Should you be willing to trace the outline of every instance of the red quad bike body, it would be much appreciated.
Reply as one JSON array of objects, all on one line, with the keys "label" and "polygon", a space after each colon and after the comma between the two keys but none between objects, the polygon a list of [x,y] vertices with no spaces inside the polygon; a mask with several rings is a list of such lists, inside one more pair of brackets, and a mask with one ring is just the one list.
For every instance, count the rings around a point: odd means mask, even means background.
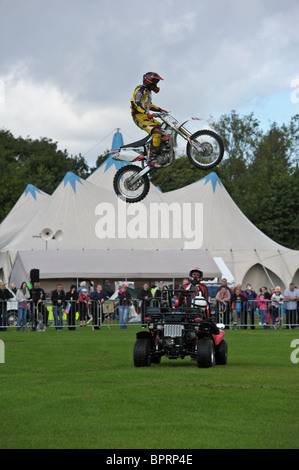
[{"label": "red quad bike body", "polygon": [[159,364],[163,356],[172,359],[184,359],[187,355],[197,362],[198,367],[204,368],[227,364],[227,343],[224,338],[225,332],[216,325],[208,315],[209,307],[207,300],[200,298],[200,300],[188,307],[184,304],[180,306],[172,306],[171,299],[176,295],[174,291],[168,290],[161,294],[161,304],[157,303],[157,299],[153,299],[149,304],[145,311],[144,318],[142,318],[143,330],[137,333],[133,354],[134,365],[137,367],[149,366],[152,364]]}]

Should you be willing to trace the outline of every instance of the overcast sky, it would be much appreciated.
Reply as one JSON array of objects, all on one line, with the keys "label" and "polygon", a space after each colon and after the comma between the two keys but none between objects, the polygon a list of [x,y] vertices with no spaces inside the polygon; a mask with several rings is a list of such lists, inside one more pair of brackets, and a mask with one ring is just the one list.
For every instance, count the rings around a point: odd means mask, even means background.
[{"label": "overcast sky", "polygon": [[58,149],[67,150],[70,155],[83,154],[90,166],[94,165],[98,154],[111,147],[113,132],[120,127],[125,143],[144,137],[142,132],[134,124],[130,115],[130,100],[135,86],[141,83],[143,73],[154,70],[164,78],[159,94],[154,96],[154,103],[171,111],[179,120],[192,115],[208,119],[235,110],[241,114],[252,112],[267,129],[268,122],[289,122],[291,116],[299,113],[299,0],[161,0],[157,1],[129,0],[0,0],[0,128],[10,130],[14,136],[37,138],[46,137],[58,142]]}]

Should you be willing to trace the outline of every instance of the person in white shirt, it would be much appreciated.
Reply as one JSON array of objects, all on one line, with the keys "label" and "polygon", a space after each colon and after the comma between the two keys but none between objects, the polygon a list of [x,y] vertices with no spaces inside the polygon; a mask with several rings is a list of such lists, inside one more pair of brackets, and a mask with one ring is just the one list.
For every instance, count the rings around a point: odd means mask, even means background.
[{"label": "person in white shirt", "polygon": [[295,328],[296,324],[298,324],[297,315],[297,302],[299,299],[299,289],[296,288],[294,283],[290,283],[289,288],[285,289],[284,294],[285,305],[286,313],[286,327],[292,329],[290,328]]}]

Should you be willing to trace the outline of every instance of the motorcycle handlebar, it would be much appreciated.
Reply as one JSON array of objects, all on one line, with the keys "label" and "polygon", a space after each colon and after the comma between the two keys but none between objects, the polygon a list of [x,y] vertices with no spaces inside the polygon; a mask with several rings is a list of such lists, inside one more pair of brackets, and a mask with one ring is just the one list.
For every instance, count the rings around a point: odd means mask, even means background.
[{"label": "motorcycle handlebar", "polygon": [[170,111],[164,111],[166,112],[154,113],[152,115],[154,118],[159,117],[157,118],[161,117],[166,116],[170,114]]}]

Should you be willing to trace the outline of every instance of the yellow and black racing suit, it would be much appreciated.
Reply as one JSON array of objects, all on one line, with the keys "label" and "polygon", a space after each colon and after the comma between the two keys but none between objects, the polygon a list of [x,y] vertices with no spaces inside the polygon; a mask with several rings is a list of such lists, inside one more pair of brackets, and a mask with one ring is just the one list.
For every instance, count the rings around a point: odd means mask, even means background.
[{"label": "yellow and black racing suit", "polygon": [[148,133],[153,135],[153,139],[152,144],[154,148],[158,149],[160,145],[161,139],[161,123],[153,118],[151,118],[146,114],[150,111],[155,111],[160,112],[162,109],[152,104],[151,97],[151,91],[147,89],[147,87],[143,85],[140,85],[136,87],[131,100],[131,113],[134,121],[137,126]]}]

